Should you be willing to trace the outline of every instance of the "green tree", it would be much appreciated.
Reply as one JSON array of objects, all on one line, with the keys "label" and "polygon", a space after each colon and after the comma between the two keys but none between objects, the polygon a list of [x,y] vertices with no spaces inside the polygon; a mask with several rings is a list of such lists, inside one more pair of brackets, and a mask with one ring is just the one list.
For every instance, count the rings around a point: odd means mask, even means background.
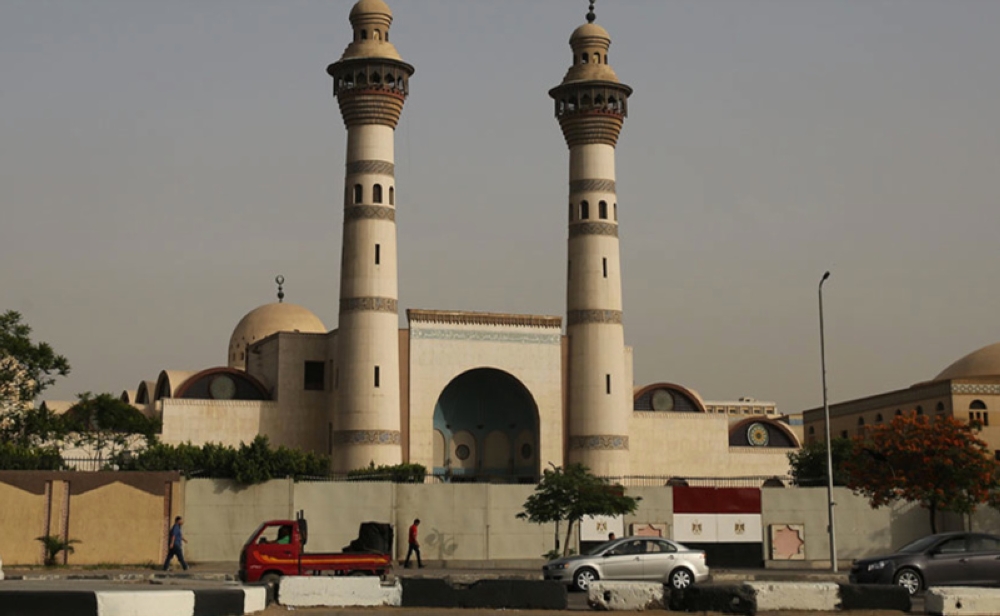
[{"label": "green tree", "polygon": [[161,428],[160,420],[148,417],[131,405],[108,393],[93,395],[90,391],[78,395],[78,401],[61,418],[61,429],[76,446],[90,449],[98,460],[113,457],[120,452],[137,449],[142,450],[154,443]]},{"label": "green tree", "polygon": [[74,544],[82,543],[76,539],[70,539],[64,540],[60,537],[56,535],[39,536],[35,539],[43,544],[45,553],[44,564],[47,568],[58,564],[58,555],[63,552],[67,554],[71,554],[75,552]]},{"label": "green tree", "polygon": [[939,415],[933,419],[910,412],[895,416],[891,423],[868,427],[863,435],[853,439],[854,453],[845,465],[849,488],[868,498],[871,506],[877,508],[899,500],[914,502],[929,510],[931,532],[936,532],[936,513],[941,510],[965,514],[973,512],[979,504],[988,502],[997,485],[995,475],[997,466],[986,443],[977,437],[982,426],[975,422],[966,424],[950,416]]},{"label": "green tree", "polygon": [[525,501],[522,511],[515,517],[540,524],[564,521],[568,522],[563,549],[564,555],[568,555],[573,526],[585,517],[598,515],[615,516],[634,512],[638,505],[638,499],[624,495],[624,487],[610,484],[606,481],[591,474],[588,468],[580,464],[571,464],[564,468],[558,467],[546,469],[533,494]]},{"label": "green tree", "polygon": [[[804,487],[819,486],[824,486],[828,485],[826,440],[807,444],[800,449],[787,454],[790,466],[790,472],[798,486]],[[845,462],[853,455],[853,444],[851,440],[846,438],[834,438],[831,442],[831,452],[833,463],[833,484],[839,486],[847,486],[847,478],[844,467]]]},{"label": "green tree", "polygon": [[[22,321],[22,315],[16,311],[10,310],[0,314],[0,357],[9,357],[15,360],[18,368],[23,371],[26,378],[22,379],[18,388],[21,400],[30,402],[55,381],[55,376],[66,376],[70,371],[70,366],[66,358],[55,353],[51,346],[45,342],[33,343],[30,337],[32,329]],[[11,378],[11,367],[0,370],[0,382]]]}]

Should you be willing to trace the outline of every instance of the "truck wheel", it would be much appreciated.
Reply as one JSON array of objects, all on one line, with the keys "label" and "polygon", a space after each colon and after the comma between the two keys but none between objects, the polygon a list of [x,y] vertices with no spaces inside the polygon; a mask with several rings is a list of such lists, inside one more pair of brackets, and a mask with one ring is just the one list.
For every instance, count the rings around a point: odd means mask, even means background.
[{"label": "truck wheel", "polygon": [[280,574],[275,572],[268,572],[263,575],[260,579],[261,582],[270,586],[276,586],[280,580]]}]

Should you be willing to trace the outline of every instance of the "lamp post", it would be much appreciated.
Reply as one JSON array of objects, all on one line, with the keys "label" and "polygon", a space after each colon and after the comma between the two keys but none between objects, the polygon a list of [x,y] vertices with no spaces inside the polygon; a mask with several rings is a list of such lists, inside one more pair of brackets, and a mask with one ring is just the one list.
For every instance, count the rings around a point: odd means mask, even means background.
[{"label": "lamp post", "polygon": [[821,359],[824,416],[827,462],[827,489],[828,523],[831,568],[833,572],[838,572],[836,553],[836,539],[834,519],[833,484],[833,469],[831,437],[830,415],[827,394],[825,359],[825,343],[823,313],[823,283],[831,276],[828,270],[822,277],[818,285]]}]

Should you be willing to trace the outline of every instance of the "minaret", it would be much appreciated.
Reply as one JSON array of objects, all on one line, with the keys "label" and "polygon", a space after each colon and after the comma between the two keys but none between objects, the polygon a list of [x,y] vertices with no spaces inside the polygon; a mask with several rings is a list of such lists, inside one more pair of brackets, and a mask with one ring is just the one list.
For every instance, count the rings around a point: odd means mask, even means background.
[{"label": "minaret", "polygon": [[627,476],[629,467],[629,427],[631,383],[627,382],[622,312],[622,293],[615,177],[615,147],[625,117],[631,88],[621,83],[607,61],[611,38],[605,29],[595,23],[594,5],[591,1],[586,23],[575,30],[570,39],[574,59],[561,84],[548,92],[555,102],[555,112],[570,151],[567,310],[567,333],[569,341],[569,462],[583,463],[596,474],[606,476]]},{"label": "minaret", "polygon": [[333,427],[333,471],[343,472],[368,466],[401,463],[399,360],[394,165],[394,134],[408,91],[408,82],[415,69],[403,61],[388,38],[393,14],[383,0],[359,0],[349,13],[354,37],[339,60],[328,67],[348,135],[347,143],[337,360],[332,378],[335,401],[331,422]]}]

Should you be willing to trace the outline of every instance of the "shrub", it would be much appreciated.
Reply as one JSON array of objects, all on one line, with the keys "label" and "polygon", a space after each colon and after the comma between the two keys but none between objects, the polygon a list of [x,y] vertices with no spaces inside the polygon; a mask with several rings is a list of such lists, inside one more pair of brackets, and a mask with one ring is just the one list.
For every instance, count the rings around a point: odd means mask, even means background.
[{"label": "shrub", "polygon": [[382,465],[377,467],[373,464],[368,467],[349,471],[348,478],[357,481],[381,481],[397,483],[423,483],[426,476],[426,468],[421,464],[404,463],[396,465]]}]

